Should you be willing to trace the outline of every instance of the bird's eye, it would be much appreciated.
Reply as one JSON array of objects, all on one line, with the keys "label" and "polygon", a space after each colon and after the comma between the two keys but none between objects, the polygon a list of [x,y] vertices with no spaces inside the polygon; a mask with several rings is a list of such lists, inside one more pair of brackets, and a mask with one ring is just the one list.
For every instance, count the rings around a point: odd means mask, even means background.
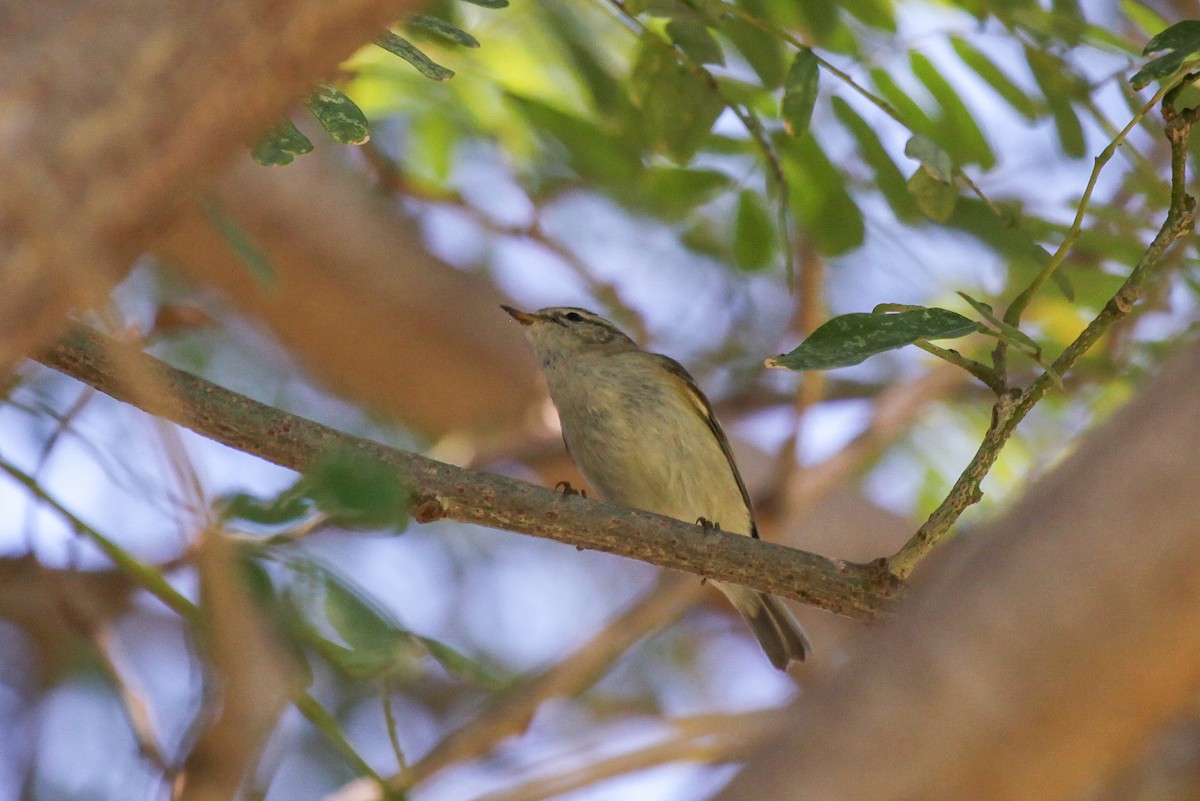
[{"label": "bird's eye", "polygon": [[572,322],[583,322],[583,316],[576,312],[569,312],[563,316],[564,318]]}]

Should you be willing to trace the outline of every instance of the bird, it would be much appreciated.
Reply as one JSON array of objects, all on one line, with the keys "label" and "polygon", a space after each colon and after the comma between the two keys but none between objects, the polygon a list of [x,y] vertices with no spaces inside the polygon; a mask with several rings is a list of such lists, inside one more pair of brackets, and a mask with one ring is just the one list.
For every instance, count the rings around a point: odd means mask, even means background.
[{"label": "bird", "polygon": [[[559,417],[566,447],[591,488],[605,500],[755,538],[759,537],[752,504],[725,435],[706,397],[682,364],[664,355],[646,351],[614,324],[594,312],[575,307],[547,307],[531,313],[502,304],[502,309],[520,323],[543,373]],[[779,598],[743,586],[712,581],[747,622],[773,667],[786,672],[791,661],[803,661],[812,648],[806,634]]]}]

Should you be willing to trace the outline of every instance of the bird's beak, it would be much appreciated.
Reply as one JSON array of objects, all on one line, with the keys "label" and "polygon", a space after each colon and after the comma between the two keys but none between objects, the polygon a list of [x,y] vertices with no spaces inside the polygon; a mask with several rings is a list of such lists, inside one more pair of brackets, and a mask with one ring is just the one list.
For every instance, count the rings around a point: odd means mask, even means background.
[{"label": "bird's beak", "polygon": [[536,313],[525,312],[506,305],[501,304],[501,308],[516,320],[523,326],[528,326],[540,318]]}]

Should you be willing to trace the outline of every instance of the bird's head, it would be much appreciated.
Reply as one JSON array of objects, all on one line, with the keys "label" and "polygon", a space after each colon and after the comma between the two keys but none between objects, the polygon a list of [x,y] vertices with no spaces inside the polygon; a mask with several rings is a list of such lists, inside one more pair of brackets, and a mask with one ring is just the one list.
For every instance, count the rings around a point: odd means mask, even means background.
[{"label": "bird's head", "polygon": [[573,307],[547,307],[534,312],[524,312],[506,305],[501,307],[524,327],[526,336],[543,362],[569,354],[606,354],[624,352],[637,349],[637,344],[607,319],[585,309]]}]

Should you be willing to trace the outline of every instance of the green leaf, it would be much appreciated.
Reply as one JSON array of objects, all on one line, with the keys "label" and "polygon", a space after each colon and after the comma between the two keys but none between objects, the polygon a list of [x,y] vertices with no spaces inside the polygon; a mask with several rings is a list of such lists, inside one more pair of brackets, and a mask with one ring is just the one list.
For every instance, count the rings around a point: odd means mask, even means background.
[{"label": "green leaf", "polygon": [[791,137],[781,132],[774,142],[783,157],[783,164],[789,187],[789,205],[798,223],[820,253],[828,256],[843,253],[862,244],[865,230],[861,211],[847,190],[843,172],[830,161],[815,136]]},{"label": "green leaf", "polygon": [[1061,266],[1051,274],[1051,280],[1063,295],[1066,300],[1073,303],[1076,298],[1074,288],[1071,283],[1063,268]]},{"label": "green leaf", "polygon": [[1043,249],[1032,238],[1028,231],[1013,221],[1022,220],[1027,224],[1037,221],[1025,214],[1019,205],[1006,205],[1003,218],[978,200],[968,196],[959,198],[954,214],[947,223],[975,237],[1006,259],[1014,273],[1029,278],[1046,263],[1048,257]]},{"label": "green leaf", "polygon": [[1066,391],[1061,376],[1041,358],[1042,349],[1034,340],[1015,326],[1011,325],[996,317],[990,305],[976,300],[960,291],[957,294],[969,303],[991,325],[991,329],[981,326],[980,331],[995,337],[1029,357],[1043,369],[1054,384],[1061,391]]},{"label": "green leaf", "polygon": [[733,254],[736,265],[742,270],[751,271],[763,268],[768,265],[775,251],[775,236],[771,215],[759,194],[750,190],[744,190],[740,193],[736,212],[733,245]]},{"label": "green leaf", "polygon": [[647,169],[638,194],[659,218],[669,221],[682,220],[697,207],[707,202],[730,186],[733,180],[722,171],[665,167]]},{"label": "green leaf", "polygon": [[756,157],[762,154],[755,143],[743,136],[735,136],[719,133],[714,131],[705,142],[705,152],[720,155],[747,156]]},{"label": "green leaf", "polygon": [[1018,86],[986,55],[960,36],[952,36],[951,43],[958,57],[981,78],[999,95],[1027,120],[1035,120],[1038,114],[1038,103]]},{"label": "green leaf", "polygon": [[444,106],[435,105],[413,118],[404,146],[408,161],[406,166],[417,174],[427,176],[439,185],[446,185],[454,164],[454,154],[459,141],[460,133],[451,114]]},{"label": "green leaf", "polygon": [[907,181],[870,125],[842,98],[835,96],[830,100],[835,115],[856,141],[862,158],[874,170],[874,183],[899,219],[908,220],[916,216],[916,207],[913,198],[907,188]]},{"label": "green leaf", "polygon": [[312,682],[311,667],[303,646],[307,639],[306,632],[312,628],[287,592],[279,592],[263,563],[262,551],[253,547],[240,547],[237,553],[237,564],[248,594],[265,618],[272,631],[279,633],[281,643],[292,660],[292,668],[298,671],[298,677],[306,687]]},{"label": "green leaf", "polygon": [[405,18],[405,24],[413,28],[435,36],[453,44],[474,48],[478,48],[480,44],[475,37],[440,18],[424,14],[415,14]]},{"label": "green leaf", "polygon": [[826,47],[834,46],[833,40],[841,27],[838,3],[833,0],[805,0],[792,4],[789,10],[798,17],[800,27],[814,43]]},{"label": "green leaf", "polygon": [[359,450],[347,448],[334,450],[322,455],[306,473],[296,487],[334,521],[344,525],[368,528],[404,528],[408,515],[409,493],[400,481],[394,468]]},{"label": "green leaf", "polygon": [[652,146],[663,151],[679,164],[690,161],[724,108],[724,104],[704,78],[708,74],[699,68],[690,69],[678,63],[673,49],[654,34],[642,36],[642,46],[630,77],[631,98],[641,111],[647,139]]},{"label": "green leaf", "polygon": [[888,33],[895,33],[896,29],[895,11],[891,0],[843,0],[839,5],[856,18],[869,26],[882,30]]},{"label": "green leaf", "polygon": [[1077,0],[1052,0],[1052,5],[1050,17],[1052,30],[1060,40],[1071,46],[1079,44],[1084,33],[1088,27],[1082,11]]},{"label": "green leaf", "polygon": [[766,360],[767,367],[797,370],[825,370],[858,364],[873,355],[924,340],[957,338],[978,331],[979,324],[954,312],[939,308],[916,308],[908,311],[881,313],[855,313],[837,316],[820,326],[800,345],[790,353]]},{"label": "green leaf", "polygon": [[683,245],[696,253],[707,256],[719,261],[727,261],[732,258],[731,248],[727,240],[718,235],[720,227],[715,220],[702,217],[686,227],[680,235],[680,240]]},{"label": "green leaf", "polygon": [[1155,36],[1148,42],[1143,51],[1143,55],[1149,55],[1153,53],[1165,50],[1183,51],[1190,54],[1200,50],[1200,20],[1185,20],[1172,25]]},{"label": "green leaf", "polygon": [[305,99],[305,104],[334,142],[346,145],[363,143],[369,139],[369,124],[361,109],[347,96],[332,86],[324,85]]},{"label": "green leaf", "polygon": [[785,81],[785,89],[781,103],[781,113],[786,130],[793,136],[800,136],[808,130],[818,93],[819,69],[817,58],[809,48],[802,48],[797,53]]},{"label": "green leaf", "polygon": [[235,493],[222,496],[215,501],[214,509],[222,520],[242,520],[262,525],[281,525],[296,522],[310,513],[312,505],[309,500],[289,489],[274,498],[266,499],[243,493]]},{"label": "green leaf", "polygon": [[725,59],[720,45],[702,21],[692,18],[675,18],[666,25],[666,32],[671,41],[692,59],[696,64],[710,64],[725,65]]},{"label": "green leaf", "polygon": [[1169,24],[1167,20],[1140,0],[1120,0],[1120,8],[1127,18],[1140,28],[1143,33],[1149,35],[1151,31],[1163,31]]},{"label": "green leaf", "polygon": [[870,70],[872,81],[882,96],[898,113],[906,126],[916,133],[920,133],[931,139],[936,138],[938,134],[937,125],[926,113],[894,80],[889,73],[879,68]]},{"label": "green leaf", "polygon": [[510,5],[509,0],[466,0],[464,1],[474,5],[490,9],[499,9],[507,7]]},{"label": "green leaf", "polygon": [[237,551],[237,565],[245,588],[251,600],[267,608],[276,603],[278,597],[275,592],[274,584],[269,574],[262,564],[253,554],[253,549],[242,548]]},{"label": "green leaf", "polygon": [[323,571],[325,598],[325,618],[349,647],[345,649],[335,643],[314,643],[328,660],[352,676],[365,677],[413,673],[427,650],[418,637],[400,627],[362,591],[329,571]]},{"label": "green leaf", "polygon": [[307,515],[316,507],[334,522],[344,525],[368,528],[403,527],[408,519],[409,494],[397,477],[395,469],[356,449],[333,450],[323,455],[291,486],[274,498],[266,499],[243,493],[224,495],[214,506],[224,520],[239,519],[265,525],[281,525],[295,521]]},{"label": "green leaf", "polygon": [[200,200],[199,205],[205,216],[218,235],[231,249],[242,264],[263,289],[274,292],[278,285],[278,276],[264,252],[260,250],[243,227],[236,221],[226,214],[215,199]]},{"label": "green leaf", "polygon": [[672,5],[672,10],[669,16],[676,18],[691,16],[699,18],[711,27],[724,16],[727,10],[727,0],[668,0]]},{"label": "green leaf", "polygon": [[930,218],[938,222],[947,222],[953,214],[959,198],[958,191],[954,185],[940,180],[925,168],[921,167],[916,170],[907,183],[907,189],[914,199],[920,211]]},{"label": "green leaf", "polygon": [[660,37],[648,31],[640,38],[638,49],[629,76],[629,92],[633,104],[639,108],[645,107],[654,96],[656,86],[664,75],[673,75],[679,65],[674,52]]},{"label": "green leaf", "polygon": [[952,183],[954,179],[954,163],[952,158],[934,141],[920,134],[915,134],[906,143],[904,153],[909,157],[920,162],[935,178],[944,183]]},{"label": "green leaf", "polygon": [[595,106],[601,113],[620,119],[632,116],[627,90],[610,65],[609,54],[604,48],[604,43],[597,38],[587,20],[566,5],[551,3],[545,3],[538,6],[539,13],[544,14],[561,42],[568,64],[584,83]]},{"label": "green leaf", "polygon": [[1168,53],[1149,62],[1136,72],[1130,79],[1131,86],[1135,89],[1143,88],[1152,82],[1167,78],[1180,70],[1184,62],[1193,54],[1181,50]]},{"label": "green leaf", "polygon": [[1026,47],[1025,55],[1032,72],[1049,105],[1064,153],[1073,158],[1082,157],[1087,151],[1082,127],[1071,103],[1072,97],[1082,95],[1081,99],[1086,99],[1086,87],[1081,87],[1067,64],[1057,56],[1044,50]]},{"label": "green leaf", "polygon": [[976,300],[960,290],[957,294],[968,303],[994,328],[997,335],[1004,341],[1031,356],[1038,357],[1041,353],[1041,347],[1030,337],[1018,328],[1003,321],[995,315],[990,305]]},{"label": "green leaf", "polygon": [[495,670],[478,661],[470,658],[439,641],[424,637],[417,638],[424,645],[430,655],[450,673],[470,681],[485,688],[500,689],[507,683]]},{"label": "green leaf", "polygon": [[1062,147],[1065,154],[1074,158],[1080,158],[1086,154],[1086,146],[1082,127],[1076,114],[1070,104],[1066,102],[1056,102],[1051,104],[1052,114]]},{"label": "green leaf", "polygon": [[528,120],[539,135],[551,137],[562,146],[569,160],[570,167],[581,176],[594,180],[603,185],[625,189],[639,178],[643,167],[638,152],[623,138],[615,136],[590,120],[561,111],[539,100],[510,93],[508,97]]},{"label": "green leaf", "polygon": [[436,63],[408,41],[391,31],[384,31],[375,38],[374,43],[379,46],[406,61],[428,78],[439,81],[448,79],[453,77],[455,73],[451,70]]},{"label": "green leaf", "polygon": [[297,569],[300,574],[317,578],[324,596],[324,616],[348,648],[325,638],[309,624],[300,632],[302,639],[319,652],[333,666],[354,678],[377,678],[382,676],[411,675],[418,671],[420,662],[426,655],[431,656],[448,671],[485,687],[497,688],[504,683],[496,672],[434,639],[417,635],[403,628],[363,590],[334,572],[318,564],[305,563]]},{"label": "green leaf", "polygon": [[777,115],[779,110],[779,104],[773,93],[766,91],[759,83],[740,80],[726,76],[716,76],[716,81],[719,88],[720,96],[731,105],[741,105],[748,109],[764,115],[773,117]]},{"label": "green leaf", "polygon": [[1116,28],[1110,30],[1106,27],[1085,22],[1084,29],[1084,34],[1087,44],[1098,48],[1112,51],[1116,53],[1127,54],[1136,56],[1139,51],[1128,38],[1128,34]]},{"label": "green leaf", "polygon": [[270,129],[254,147],[251,154],[253,159],[258,163],[265,166],[281,166],[291,163],[296,155],[306,154],[313,150],[312,142],[289,120],[285,119]]},{"label": "green leaf", "polygon": [[988,170],[995,164],[995,157],[983,133],[976,123],[971,113],[952,86],[930,60],[922,54],[914,51],[910,55],[910,64],[915,75],[928,90],[941,107],[943,112],[940,122],[941,138],[956,156],[959,163],[975,163]]},{"label": "green leaf", "polygon": [[338,634],[352,649],[372,649],[391,639],[410,636],[408,632],[403,630],[360,589],[352,586],[331,571],[322,570],[325,598],[324,609],[326,617]]},{"label": "green leaf", "polygon": [[[1195,77],[1195,72],[1191,76],[1177,84],[1173,90],[1167,95],[1167,100],[1177,113],[1191,112],[1200,107],[1200,78]],[[1196,142],[1192,142],[1193,148]]]},{"label": "green leaf", "polygon": [[721,21],[721,30],[743,56],[760,79],[764,88],[773,89],[782,85],[788,68],[785,50],[780,39],[737,17],[731,17]]}]

